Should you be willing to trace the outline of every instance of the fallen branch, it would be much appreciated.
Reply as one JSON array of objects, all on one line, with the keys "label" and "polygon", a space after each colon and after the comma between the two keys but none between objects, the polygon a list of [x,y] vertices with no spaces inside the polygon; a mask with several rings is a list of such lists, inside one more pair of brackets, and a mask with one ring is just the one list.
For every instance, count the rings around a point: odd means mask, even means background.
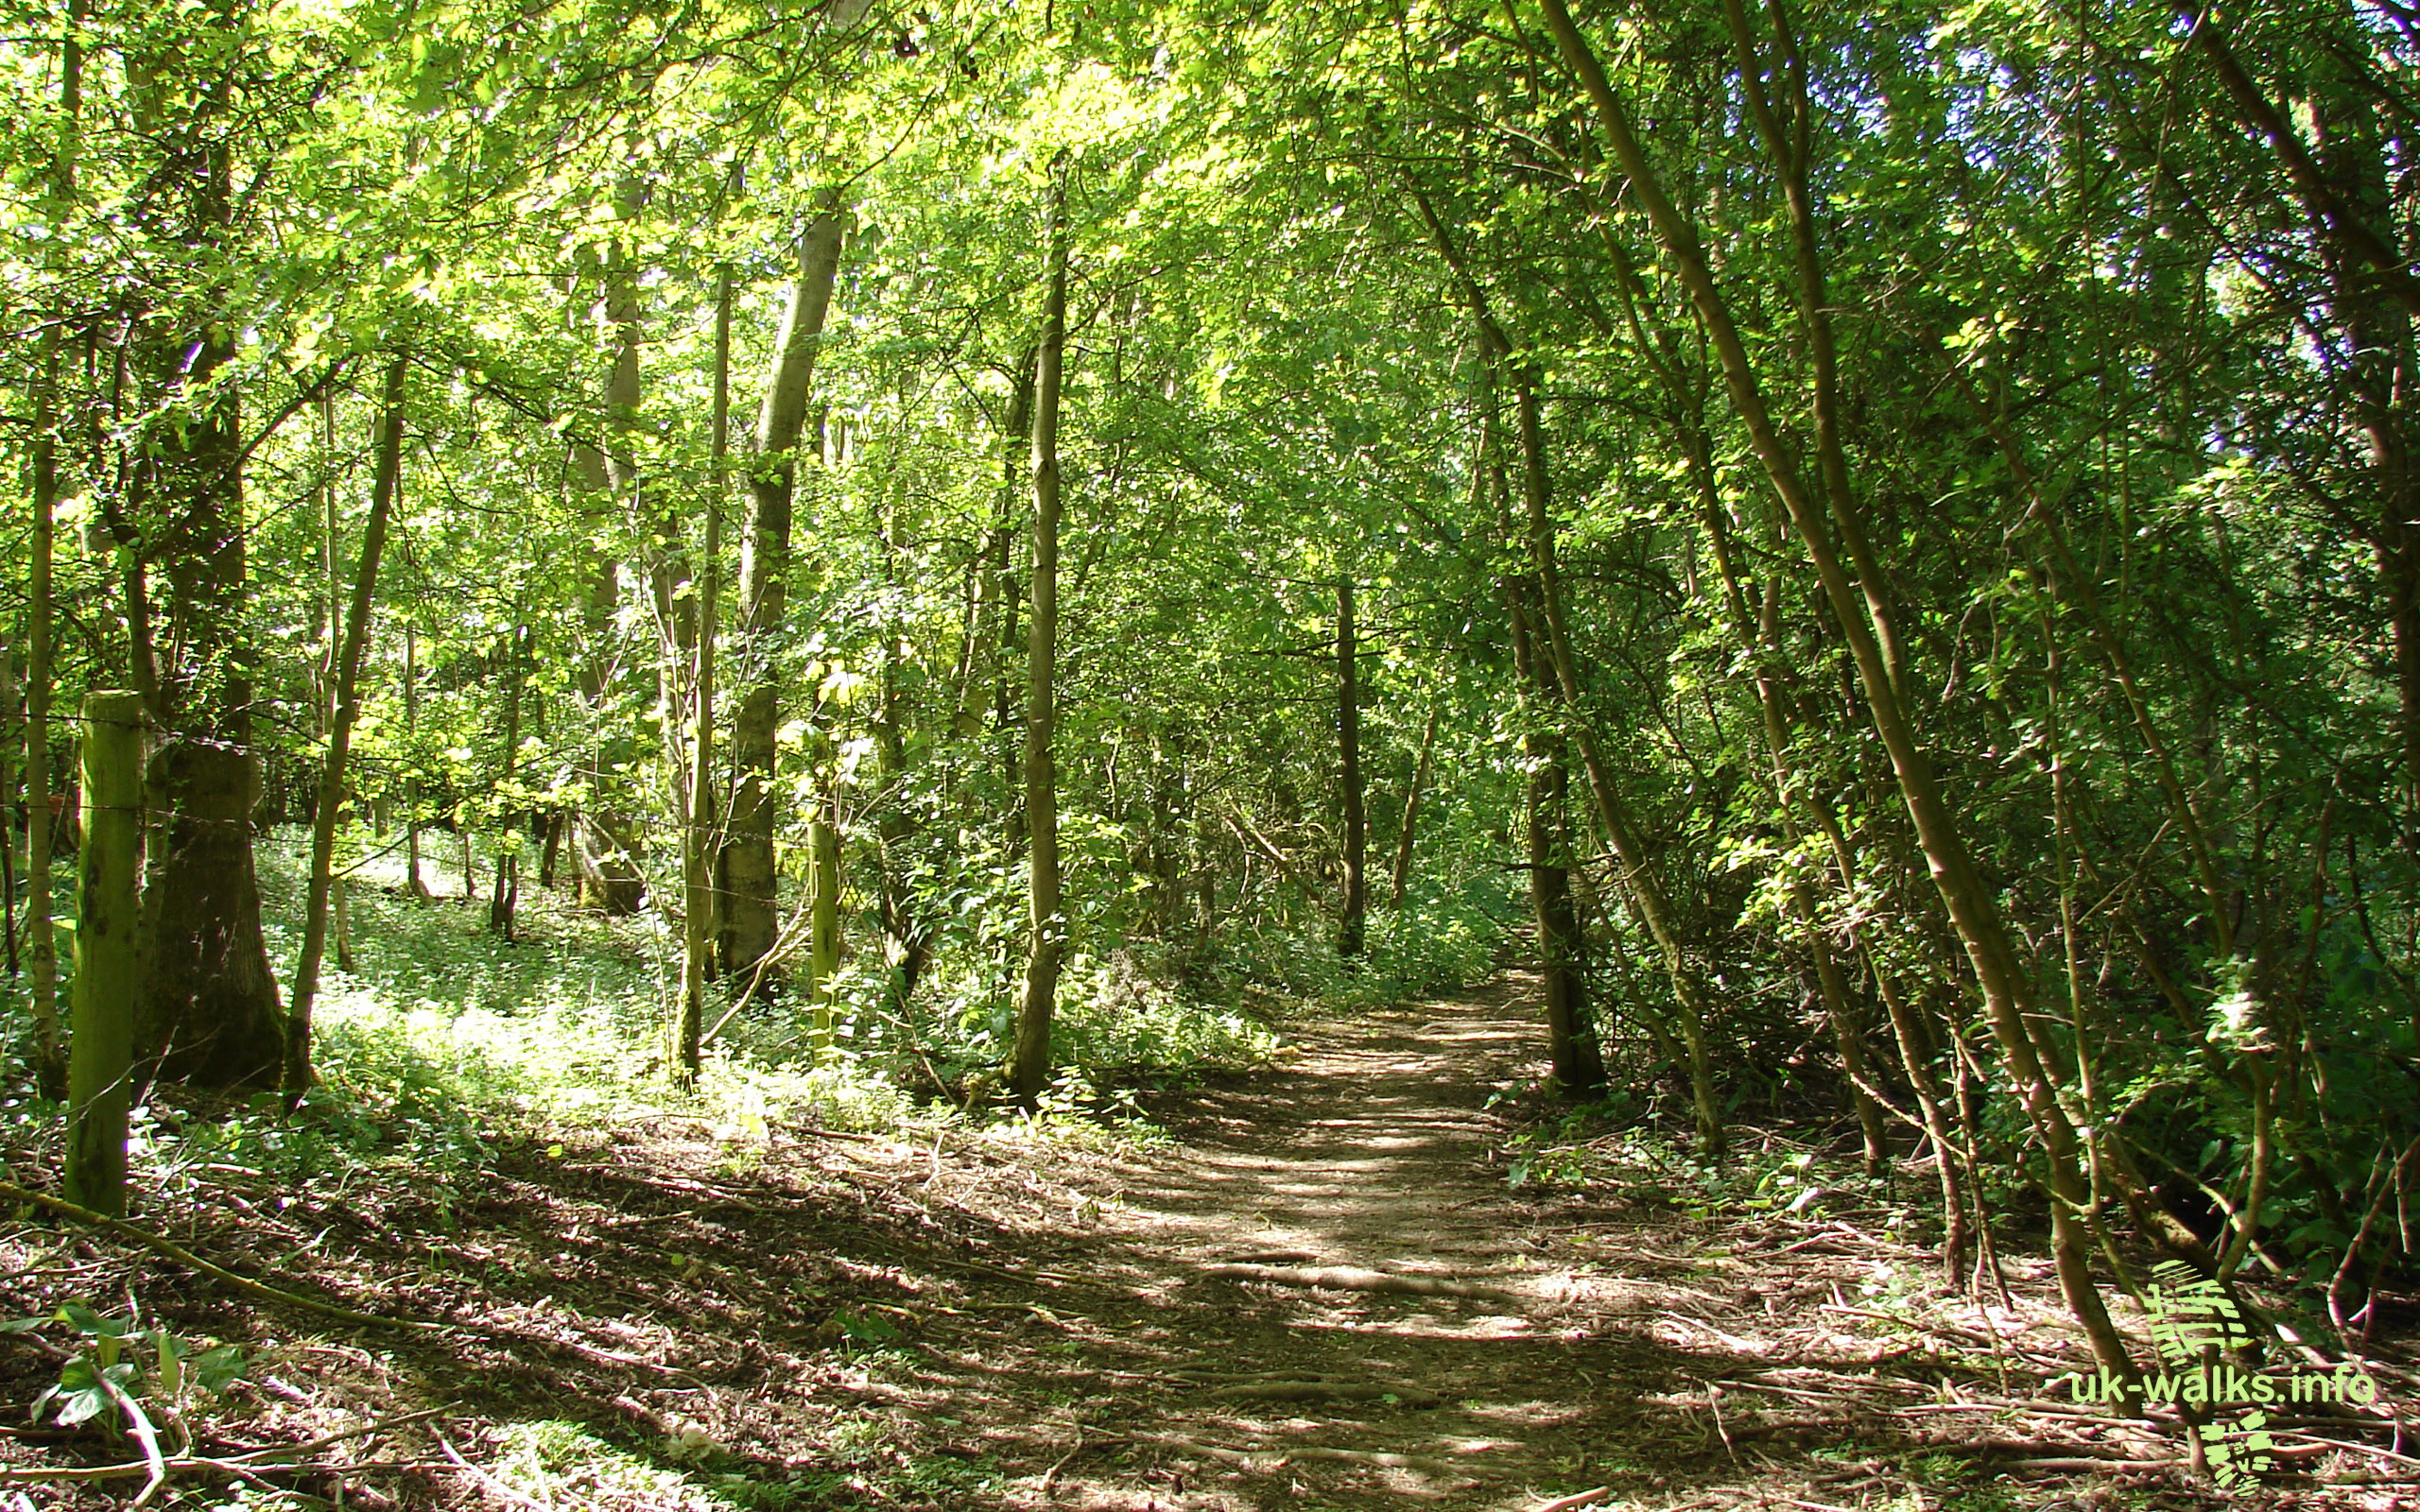
[{"label": "fallen branch", "polygon": [[1255,1281],[1287,1286],[1486,1299],[1517,1304],[1529,1300],[1509,1289],[1427,1276],[1403,1275],[1342,1266],[1293,1267],[1224,1263],[1205,1267],[1201,1274],[1208,1278]]},{"label": "fallen branch", "polygon": [[5,1181],[0,1181],[0,1199],[28,1204],[127,1241],[172,1262],[221,1280],[242,1292],[279,1304],[302,1308],[356,1325],[439,1332],[449,1325],[363,1313],[286,1291],[251,1279],[206,1260],[169,1240],[128,1221]]},{"label": "fallen branch", "polygon": [[1042,1490],[1046,1493],[1052,1489],[1060,1470],[1081,1452],[1085,1445],[1085,1427],[1080,1422],[1075,1426],[1073,1445],[1045,1471],[1041,1484]]},{"label": "fallen branch", "polygon": [[1613,1492],[1609,1486],[1602,1486],[1551,1501],[1533,1508],[1531,1512],[1576,1512],[1576,1509],[1594,1505],[1610,1498]]},{"label": "fallen branch", "polygon": [[2377,1447],[2355,1442],[2329,1438],[2286,1429],[2281,1435],[2312,1445],[2375,1456],[2407,1466],[2420,1467],[2420,1459]]}]

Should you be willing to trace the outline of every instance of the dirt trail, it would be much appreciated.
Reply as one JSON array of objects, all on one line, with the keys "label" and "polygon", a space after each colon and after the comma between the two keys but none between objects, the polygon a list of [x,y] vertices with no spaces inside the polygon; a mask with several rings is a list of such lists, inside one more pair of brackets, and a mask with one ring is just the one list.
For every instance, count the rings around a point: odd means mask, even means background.
[{"label": "dirt trail", "polygon": [[[463,1190],[422,1180],[319,1191],[258,1179],[186,1208],[193,1246],[277,1276],[298,1271],[348,1305],[464,1329],[331,1338],[323,1318],[263,1312],[143,1255],[0,1265],[0,1315],[41,1315],[73,1296],[142,1296],[180,1336],[241,1339],[252,1379],[220,1413],[214,1444],[320,1444],[408,1411],[395,1448],[351,1440],[283,1473],[310,1495],[392,1512],[526,1505],[630,1512],[742,1507],[927,1512],[1059,1507],[1112,1512],[1253,1512],[1412,1507],[1530,1512],[1598,1486],[1619,1507],[2012,1512],[2124,1489],[2130,1509],[2213,1505],[2173,1481],[2174,1441],[2045,1401],[2044,1380],[2084,1360],[2040,1260],[2012,1259],[2013,1307],[1943,1291],[1898,1203],[1866,1191],[1753,1211],[1726,1200],[1691,1218],[1646,1189],[1514,1193],[1492,1160],[1491,1091],[1545,1072],[1532,982],[1512,972],[1457,1001],[1409,1005],[1305,1030],[1281,1065],[1152,1103],[1165,1143],[1032,1140],[1007,1128],[739,1140],[690,1118],[512,1142]],[[59,1366],[31,1348],[0,1350],[0,1401],[31,1401]],[[1283,1284],[1311,1269],[1401,1290]],[[1742,1129],[1740,1166],[1789,1155]],[[0,1466],[38,1459],[43,1446],[0,1435]],[[0,1263],[42,1240],[0,1231]],[[112,1505],[99,1484],[56,1504]],[[2393,1491],[2325,1504],[2386,1508]]]},{"label": "dirt trail", "polygon": [[[1120,1179],[1104,1189],[1081,1280],[1005,1333],[994,1326],[959,1337],[965,1366],[1030,1370],[1035,1356],[1064,1361],[1057,1380],[1027,1380],[991,1397],[981,1428],[1019,1459],[1038,1438],[1064,1446],[1046,1487],[1027,1484],[1039,1504],[1102,1508],[1261,1508],[1422,1503],[1469,1508],[1523,1507],[1588,1486],[1607,1449],[1609,1369],[1634,1373],[1634,1350],[1615,1361],[1541,1266],[1534,1206],[1516,1197],[1489,1158],[1497,1125],[1482,1107],[1495,1086],[1542,1070],[1525,981],[1513,977],[1461,1002],[1409,1005],[1305,1033],[1290,1064],[1225,1086],[1165,1099],[1155,1109],[1179,1143],[1120,1163]],[[1222,1263],[1292,1270],[1322,1266],[1463,1282],[1478,1296],[1436,1296],[1281,1284],[1212,1273]]]},{"label": "dirt trail", "polygon": [[[1696,1218],[1616,1190],[1545,1194],[1512,1191],[1491,1147],[1505,1130],[1485,1104],[1495,1088],[1546,1074],[1533,979],[1514,971],[1459,1000],[1402,1005],[1305,1032],[1290,1064],[1157,1103],[1172,1146],[1049,1175],[1087,1197],[1060,1219],[1004,1236],[1001,1265],[1052,1266],[1017,1302],[978,1302],[943,1317],[898,1404],[1012,1473],[995,1504],[1159,1512],[1430,1506],[1485,1512],[1541,1512],[1560,1502],[1656,1509],[1879,1507],[2000,1512],[2055,1504],[2181,1508],[2220,1504],[2174,1481],[2171,1444],[2092,1413],[2035,1414],[2049,1377],[2086,1361],[2040,1260],[2007,1255],[2013,1301],[1985,1308],[1940,1286],[1932,1256],[1892,1229],[1906,1219],[1894,1204],[1832,1192],[1796,1209]],[[1465,1296],[1280,1285],[1273,1277],[1320,1266],[1462,1284]],[[1033,1170],[1009,1161],[1000,1173],[1034,1191]],[[964,1168],[934,1160],[936,1183]]]}]

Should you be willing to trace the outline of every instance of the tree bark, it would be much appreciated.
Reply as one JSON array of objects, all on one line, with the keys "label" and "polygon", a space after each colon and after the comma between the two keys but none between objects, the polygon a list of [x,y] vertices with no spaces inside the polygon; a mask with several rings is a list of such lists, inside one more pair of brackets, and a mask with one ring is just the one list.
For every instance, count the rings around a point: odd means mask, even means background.
[{"label": "tree bark", "polygon": [[800,239],[800,263],[751,447],[751,514],[741,565],[740,647],[735,680],[744,685],[732,736],[734,788],[722,862],[725,883],[722,952],[724,970],[735,973],[754,971],[773,948],[779,935],[774,842],[781,809],[773,792],[779,706],[779,662],[791,558],[792,506],[797,457],[820,341],[829,309],[847,221],[835,196],[829,196]]},{"label": "tree bark", "polygon": [[841,856],[837,795],[827,791],[819,800],[817,810],[809,821],[807,837],[808,987],[812,1001],[812,1038],[817,1051],[829,1050],[835,1036],[833,980],[838,971],[841,949],[840,909]]},{"label": "tree bark", "polygon": [[[1890,613],[1878,581],[1861,594],[1839,561],[1829,512],[1851,509],[1844,491],[1823,497],[1806,490],[1764,402],[1758,377],[1694,227],[1668,198],[1631,127],[1627,112],[1561,0],[1542,0],[1547,19],[1564,57],[1586,89],[1609,146],[1684,283],[1720,360],[1729,395],[1777,494],[1789,511],[1856,663],[1869,715],[1882,741],[1935,883],[1975,970],[1996,1040],[2048,1159],[2054,1256],[2064,1294],[2103,1368],[2131,1386],[2137,1376],[2094,1282],[2081,1216],[2091,1199],[2079,1141],[2035,1049],[2026,1020],[2032,993],[1990,891],[1906,714],[1875,624]],[[1818,425],[1818,445],[1839,445],[1836,422]]]},{"label": "tree bark", "polygon": [[1362,954],[1368,902],[1366,872],[1366,798],[1361,762],[1357,648],[1353,583],[1347,578],[1339,583],[1337,632],[1339,728],[1343,833],[1344,895],[1338,950],[1340,957],[1352,958]]},{"label": "tree bark", "polygon": [[[28,988],[34,1029],[35,1077],[38,1088],[55,1098],[66,1090],[66,1057],[58,1010],[58,972],[52,902],[49,740],[53,678],[55,510],[58,495],[58,412],[62,363],[59,333],[50,327],[38,344],[33,402],[31,518],[25,736],[28,898],[26,918]],[[81,88],[82,44],[78,32],[85,11],[84,0],[67,0],[61,43],[60,84],[60,144],[54,157],[51,190],[54,203],[63,208],[74,194]]]},{"label": "tree bark", "polygon": [[385,380],[373,488],[335,671],[333,712],[325,760],[315,811],[302,941],[293,982],[281,1078],[289,1105],[299,1102],[311,1081],[313,1008],[327,941],[337,831],[343,802],[350,742],[360,711],[359,670],[369,644],[377,576],[388,526],[399,490],[405,421],[403,405],[409,357],[400,351],[391,358]]},{"label": "tree bark", "polygon": [[1534,385],[1530,372],[1513,358],[1513,344],[1491,312],[1486,294],[1425,197],[1414,199],[1442,253],[1461,282],[1475,320],[1484,389],[1482,409],[1489,435],[1482,450],[1501,453],[1495,384],[1500,373],[1513,384],[1516,434],[1522,471],[1523,520],[1514,526],[1505,484],[1496,482],[1504,530],[1520,537],[1530,557],[1539,612],[1534,631],[1565,722],[1581,752],[1594,805],[1622,868],[1622,885],[1659,949],[1675,999],[1680,1038],[1686,1050],[1694,1115],[1703,1154],[1712,1162],[1722,1160],[1727,1143],[1707,1028],[1712,1004],[1684,940],[1681,923],[1581,706],[1581,681],[1562,604],[1550,506],[1550,482]]},{"label": "tree bark", "polygon": [[30,545],[25,741],[28,988],[33,1024],[36,1082],[50,1096],[65,1089],[66,1055],[58,1015],[58,973],[52,902],[49,752],[52,669],[54,521],[57,490],[55,389],[60,367],[55,338],[44,337],[36,394]]},{"label": "tree bark", "polygon": [[1573,899],[1564,739],[1546,719],[1546,709],[1559,701],[1552,673],[1540,655],[1525,581],[1516,576],[1506,582],[1516,671],[1529,718],[1523,740],[1524,763],[1530,768],[1525,793],[1525,831],[1527,864],[1554,1077],[1564,1092],[1578,1096],[1603,1089],[1606,1073],[1586,998],[1585,942]]},{"label": "tree bark", "polygon": [[1068,242],[1065,198],[1068,163],[1064,151],[1053,165],[1049,200],[1045,301],[1037,353],[1032,451],[1033,514],[1027,719],[1024,765],[1029,868],[1029,945],[1016,1023],[1011,1089],[1022,1105],[1032,1108],[1048,1082],[1050,1034],[1064,942],[1053,748],[1061,484],[1058,444],[1065,326]]},{"label": "tree bark", "polygon": [[[254,652],[243,622],[249,595],[242,474],[245,453],[237,388],[221,372],[236,356],[237,323],[198,311],[155,314],[144,337],[146,362],[170,421],[152,428],[136,484],[161,508],[157,537],[146,542],[165,581],[157,718],[164,735],[149,767],[162,816],[146,887],[147,969],[138,1019],[138,1045],[163,1077],[211,1087],[274,1086],[284,1055],[283,1013],[262,935],[250,820],[260,795],[260,760],[252,741]],[[161,109],[168,93],[196,85],[147,61],[130,60],[130,83],[162,155],[156,215],[180,228],[176,249],[184,257],[215,255],[233,233],[235,208],[225,84],[206,82],[180,112]]]},{"label": "tree bark", "polygon": [[[421,786],[416,765],[406,782],[406,896],[414,902],[427,901],[433,896],[421,872]],[[417,724],[419,673],[416,627],[407,623],[405,631],[404,703],[406,745],[412,745]]]},{"label": "tree bark", "polygon": [[95,691],[85,700],[82,771],[83,825],[78,863],[78,879],[65,1195],[80,1206],[115,1216],[124,1216],[134,1034],[132,1005],[142,974],[138,870],[142,840],[142,762],[145,713],[140,694]]},{"label": "tree bark", "polygon": [[[1622,870],[1622,880],[1662,956],[1678,1009],[1677,1026],[1687,1054],[1695,1123],[1703,1155],[1713,1163],[1725,1158],[1727,1141],[1708,1027],[1715,1005],[1687,946],[1685,925],[1582,708],[1582,683],[1564,613],[1549,499],[1549,481],[1535,388],[1528,373],[1514,368],[1512,373],[1526,510],[1526,538],[1538,593],[1540,640],[1546,667],[1578,746],[1599,816]],[[1497,357],[1509,354],[1500,334],[1490,325]]]},{"label": "tree bark", "polygon": [[701,1065],[704,1004],[713,943],[712,926],[715,904],[709,829],[712,817],[712,766],[720,587],[721,534],[729,446],[731,328],[734,301],[734,273],[726,262],[717,268],[711,428],[711,455],[699,576],[699,593],[683,846],[684,889],[683,989],[674,1033],[675,1081],[693,1084]]},{"label": "tree bark", "polygon": [[1392,870],[1390,909],[1401,909],[1415,851],[1415,842],[1420,807],[1430,774],[1434,742],[1442,711],[1442,702],[1432,707],[1425,725],[1411,780],[1407,790],[1397,838],[1396,852]]}]

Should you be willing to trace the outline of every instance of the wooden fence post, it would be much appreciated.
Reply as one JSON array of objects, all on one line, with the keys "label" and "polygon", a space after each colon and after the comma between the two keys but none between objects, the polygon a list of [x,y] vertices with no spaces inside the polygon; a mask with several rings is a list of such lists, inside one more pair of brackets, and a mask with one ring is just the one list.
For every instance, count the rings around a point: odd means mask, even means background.
[{"label": "wooden fence post", "polygon": [[108,1215],[124,1215],[135,995],[139,987],[137,880],[142,826],[144,703],[136,692],[94,692],[85,699],[81,763],[82,836],[78,861],[78,919],[75,934],[69,1070],[70,1108],[64,1189],[67,1199]]}]

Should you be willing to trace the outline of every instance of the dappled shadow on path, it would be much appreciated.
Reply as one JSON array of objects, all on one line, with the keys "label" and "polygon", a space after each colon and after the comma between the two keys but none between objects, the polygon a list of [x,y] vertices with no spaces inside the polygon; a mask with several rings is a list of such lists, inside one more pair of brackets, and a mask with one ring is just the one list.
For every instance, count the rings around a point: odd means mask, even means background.
[{"label": "dappled shadow on path", "polygon": [[[1127,1143],[959,1131],[867,1139],[792,1129],[761,1145],[726,1142],[700,1124],[513,1144],[459,1182],[294,1193],[233,1180],[194,1208],[195,1246],[315,1281],[349,1305],[458,1325],[442,1334],[362,1332],[307,1314],[232,1309],[223,1292],[142,1261],[105,1280],[137,1287],[176,1329],[248,1335],[257,1363],[243,1395],[250,1440],[299,1442],[416,1407],[444,1414],[361,1446],[378,1470],[288,1475],[277,1484],[353,1507],[521,1505],[519,1486],[563,1508],[1080,1508],[1202,1512],[1414,1505],[1511,1512],[1599,1485],[1626,1507],[1910,1504],[1905,1461],[1926,1452],[1970,1448],[1991,1419],[1954,1416],[2011,1362],[1846,1306],[1841,1284],[1926,1258],[1813,1217],[1746,1237],[1601,1192],[1587,1199],[1509,1189],[1490,1094],[1544,1072],[1532,982],[1515,972],[1458,1002],[1409,1005],[1305,1031],[1272,1069],[1148,1101],[1166,1141]],[[47,1363],[0,1351],[0,1397],[29,1400]],[[51,1281],[0,1280],[0,1303],[22,1314],[57,1303]],[[2063,1452],[2121,1459],[2140,1446],[2087,1426]],[[2047,1322],[2018,1364],[2036,1379],[2069,1347]],[[1279,1284],[1288,1272],[1319,1267],[1383,1290]],[[576,1500],[551,1499],[541,1467],[583,1481]]]}]

